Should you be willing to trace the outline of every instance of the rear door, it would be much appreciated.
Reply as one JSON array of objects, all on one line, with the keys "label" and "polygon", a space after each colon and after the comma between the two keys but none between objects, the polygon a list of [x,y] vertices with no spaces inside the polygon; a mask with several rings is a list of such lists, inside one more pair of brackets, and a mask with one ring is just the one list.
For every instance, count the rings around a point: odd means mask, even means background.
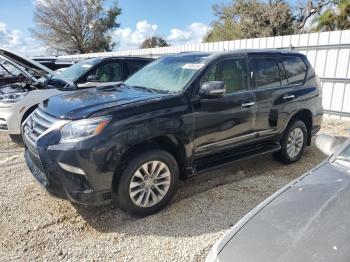
[{"label": "rear door", "polygon": [[247,64],[247,59],[245,56],[235,57],[226,58],[214,64],[208,69],[200,80],[200,84],[211,81],[223,81],[226,86],[226,96],[219,98],[202,99],[194,105],[194,136],[195,156],[199,157],[232,148],[250,139],[254,132],[254,124],[255,107],[254,96],[250,88],[250,83],[249,72]]},{"label": "rear door", "polygon": [[288,83],[284,68],[279,56],[251,55],[250,60],[251,75],[253,76],[254,88],[254,92],[256,101],[257,109],[255,121],[255,131],[260,138],[272,136],[278,132],[278,122],[288,114],[288,103],[293,99],[288,99],[288,95],[292,92],[292,88]]}]

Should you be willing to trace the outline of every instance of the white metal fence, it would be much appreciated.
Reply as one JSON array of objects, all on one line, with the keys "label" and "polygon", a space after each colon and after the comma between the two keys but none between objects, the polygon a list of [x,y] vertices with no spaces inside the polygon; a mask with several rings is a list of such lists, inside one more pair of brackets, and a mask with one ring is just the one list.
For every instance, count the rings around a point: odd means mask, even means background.
[{"label": "white metal fence", "polygon": [[260,49],[265,48],[292,49],[306,55],[313,66],[322,83],[323,91],[323,105],[327,114],[350,117],[350,30],[343,31],[339,31],[316,33],[270,37],[263,38],[245,39],[230,41],[184,45],[156,48],[144,49],[124,50],[120,51],[78,55],[70,56],[64,56],[64,58],[71,59],[80,59],[99,56],[148,56],[157,57],[166,54],[196,51],[225,51],[239,49]]}]

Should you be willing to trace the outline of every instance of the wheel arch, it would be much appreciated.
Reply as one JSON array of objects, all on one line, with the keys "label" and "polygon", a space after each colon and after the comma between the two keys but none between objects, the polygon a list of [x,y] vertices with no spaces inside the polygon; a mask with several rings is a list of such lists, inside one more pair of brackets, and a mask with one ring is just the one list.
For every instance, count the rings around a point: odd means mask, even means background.
[{"label": "wheel arch", "polygon": [[284,131],[290,123],[294,120],[298,120],[302,121],[306,125],[308,134],[307,139],[307,143],[305,143],[309,146],[311,143],[312,133],[313,119],[312,112],[308,109],[301,109],[293,114],[289,119],[289,120],[286,125]]},{"label": "wheel arch", "polygon": [[178,164],[179,168],[179,175],[180,179],[184,179],[186,176],[184,168],[187,156],[186,151],[186,147],[183,141],[177,136],[173,134],[168,134],[166,135],[157,136],[149,138],[142,142],[135,143],[131,145],[124,149],[118,162],[115,169],[115,173],[113,177],[112,186],[114,191],[117,187],[118,182],[119,184],[120,175],[123,169],[127,163],[129,158],[130,159],[134,157],[141,152],[157,148],[166,151],[172,155],[175,159]]},{"label": "wheel arch", "polygon": [[28,116],[40,105],[38,104],[34,104],[36,105],[33,105],[26,110],[21,119],[21,124],[25,121]]}]

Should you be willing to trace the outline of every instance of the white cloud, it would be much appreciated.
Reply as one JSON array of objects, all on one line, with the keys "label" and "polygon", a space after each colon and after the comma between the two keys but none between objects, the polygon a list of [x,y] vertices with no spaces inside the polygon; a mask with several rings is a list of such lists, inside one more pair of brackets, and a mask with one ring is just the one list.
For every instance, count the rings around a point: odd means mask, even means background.
[{"label": "white cloud", "polygon": [[131,28],[119,28],[115,30],[112,34],[113,41],[117,44],[117,49],[134,49],[139,48],[139,47],[145,39],[153,36],[156,34],[158,27],[156,24],[152,24],[148,23],[149,22],[145,20],[143,21],[139,21],[136,25],[136,30],[133,31]]},{"label": "white cloud", "polygon": [[[43,56],[52,54],[49,48],[30,37],[25,37],[21,31],[17,30],[9,30],[5,23],[0,22],[0,47],[8,49],[30,57],[33,56]],[[145,20],[137,22],[135,29],[127,28],[117,28],[112,34],[113,41],[117,43],[116,49],[122,50],[133,49],[137,49],[145,39],[154,36],[159,36],[157,24],[152,24]],[[201,23],[192,23],[184,30],[174,28],[170,30],[169,34],[164,37],[171,45],[176,45],[200,43],[210,28],[209,26]],[[45,3],[45,0],[36,0],[38,4],[40,2]]]},{"label": "white cloud", "polygon": [[[117,29],[112,33],[113,41],[117,43],[117,49],[121,50],[132,49],[137,49],[142,43],[145,39],[154,36],[159,36],[158,32],[158,25],[154,24],[150,24],[148,21],[144,20],[145,21],[139,21],[136,25],[135,31],[130,28],[121,28]],[[203,38],[207,33],[210,28],[209,26],[202,23],[191,23],[185,30],[181,30],[176,28],[170,30],[170,33],[164,38],[172,45],[192,44],[197,43],[201,43]]]},{"label": "white cloud", "polygon": [[17,30],[8,30],[7,25],[4,23],[0,22],[0,47],[5,48],[23,55],[30,56],[42,56],[48,54],[48,48],[40,44],[30,37],[24,37],[21,31]]},{"label": "white cloud", "polygon": [[187,27],[186,30],[181,30],[176,28],[172,29],[171,30],[170,35],[166,38],[169,42],[170,44],[174,45],[193,44],[197,43],[201,43],[204,36],[206,35],[210,28],[208,25],[201,23],[193,23]]}]

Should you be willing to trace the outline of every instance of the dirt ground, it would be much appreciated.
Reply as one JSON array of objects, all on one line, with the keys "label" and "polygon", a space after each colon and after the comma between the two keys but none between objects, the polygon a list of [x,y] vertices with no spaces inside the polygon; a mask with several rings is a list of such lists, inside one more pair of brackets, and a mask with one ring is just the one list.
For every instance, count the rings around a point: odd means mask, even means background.
[{"label": "dirt ground", "polygon": [[[0,134],[0,261],[147,261],[203,261],[210,247],[234,224],[244,215],[272,193],[321,162],[326,157],[312,145],[306,149],[305,154],[299,162],[292,165],[283,165],[275,160],[269,155],[243,161],[203,174],[180,183],[176,197],[166,209],[155,215],[140,219],[132,217],[111,206],[99,207],[81,207],[48,196],[31,175],[24,162],[23,149],[10,142],[7,136]],[[350,122],[326,118],[321,132],[342,136],[350,135],[345,129],[350,127]]]}]

